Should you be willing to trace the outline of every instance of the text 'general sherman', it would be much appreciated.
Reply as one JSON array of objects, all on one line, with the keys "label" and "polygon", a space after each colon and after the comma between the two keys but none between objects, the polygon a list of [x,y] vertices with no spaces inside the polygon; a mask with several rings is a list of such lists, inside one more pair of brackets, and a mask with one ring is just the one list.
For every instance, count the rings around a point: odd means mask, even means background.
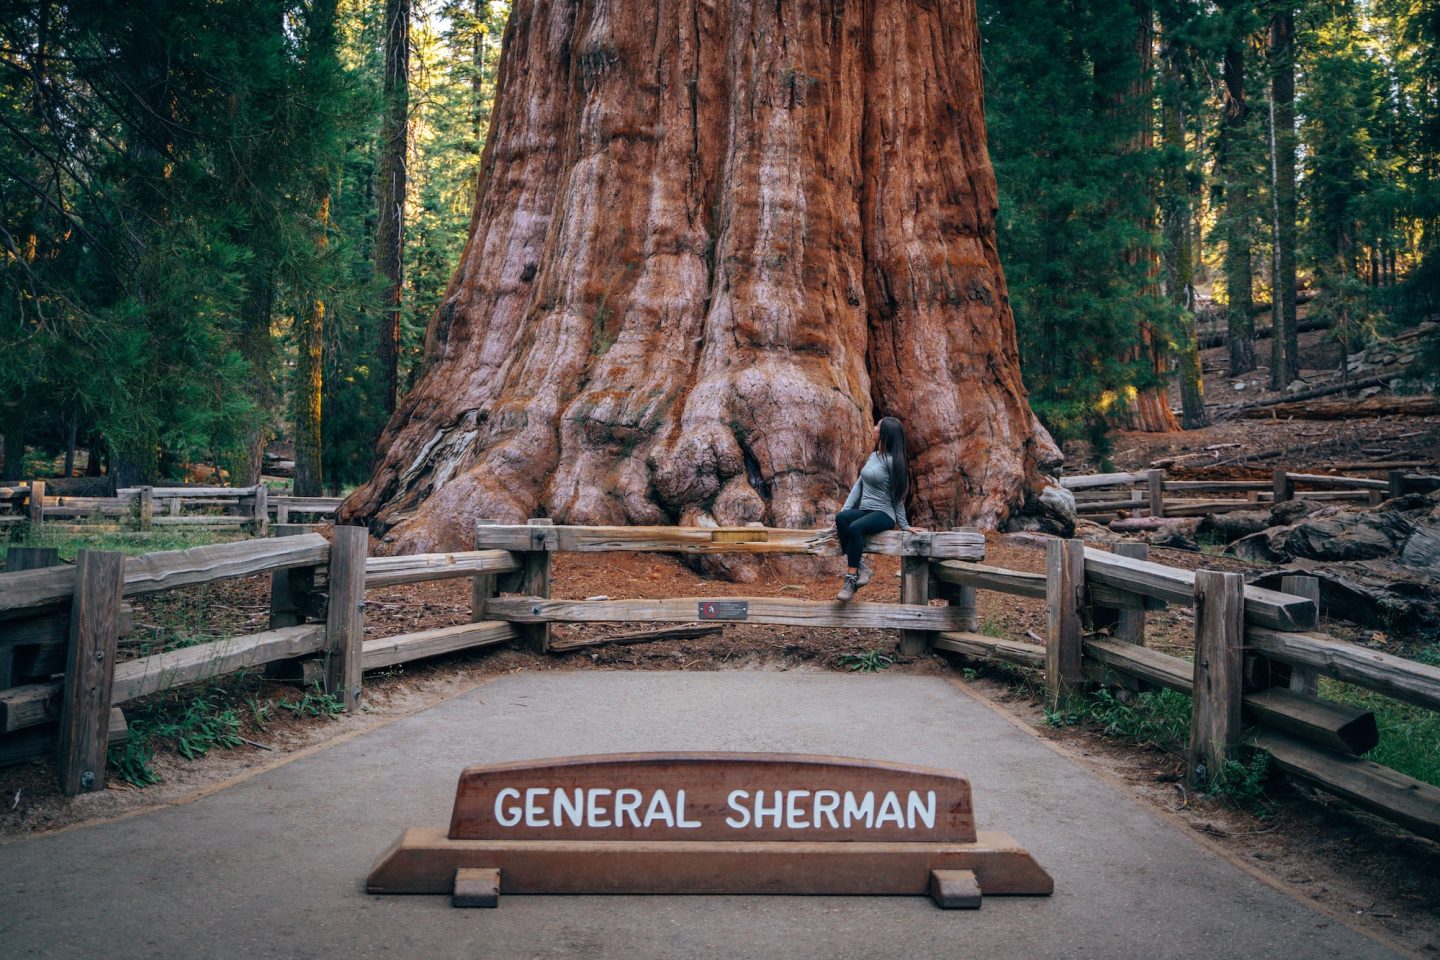
[{"label": "text 'general sherman'", "polygon": [[791,754],[614,754],[471,766],[461,774],[449,835],[451,839],[614,841],[618,840],[707,841],[975,842],[975,828],[970,786],[962,775],[948,771],[876,761]]},{"label": "text 'general sherman'", "polygon": [[[737,788],[728,792],[724,825],[735,830],[778,828],[790,830],[825,829],[935,829],[937,798],[934,790],[882,791],[783,789],[751,791]],[[493,808],[494,821],[502,827],[546,828],[571,826],[598,830],[613,827],[696,829],[706,826],[703,820],[687,815],[687,790],[647,790],[625,787],[557,788],[532,786],[527,788],[505,787],[496,792]]]}]

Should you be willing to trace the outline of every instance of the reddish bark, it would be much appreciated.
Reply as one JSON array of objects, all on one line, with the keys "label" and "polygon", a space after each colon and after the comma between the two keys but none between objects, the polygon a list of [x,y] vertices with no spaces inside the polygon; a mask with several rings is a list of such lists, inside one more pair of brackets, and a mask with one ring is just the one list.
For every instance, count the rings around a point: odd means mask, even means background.
[{"label": "reddish bark", "polygon": [[1041,489],[1040,465],[1060,456],[1028,407],[1004,280],[994,245],[995,184],[985,144],[974,0],[767,3],[631,2],[520,0],[512,9],[469,245],[427,337],[427,370],[383,433],[378,471],[345,505],[342,518],[368,520],[399,549],[454,547],[468,542],[474,518],[518,519],[539,513],[582,523],[748,523],[804,527],[826,524],[870,448],[872,420],[888,412],[904,420],[912,453],[911,522],[940,526],[999,523]]}]

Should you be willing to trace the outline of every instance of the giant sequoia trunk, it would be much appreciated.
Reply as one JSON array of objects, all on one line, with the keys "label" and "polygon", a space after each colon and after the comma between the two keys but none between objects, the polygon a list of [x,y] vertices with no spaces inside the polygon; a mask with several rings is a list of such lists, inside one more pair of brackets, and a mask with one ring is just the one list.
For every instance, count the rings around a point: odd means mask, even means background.
[{"label": "giant sequoia trunk", "polygon": [[475,518],[519,519],[539,513],[577,523],[766,523],[807,528],[827,523],[868,451],[873,417],[893,413],[906,423],[912,455],[911,518],[917,524],[997,523],[1041,492],[1040,466],[1060,456],[1028,406],[993,228],[997,194],[985,144],[978,35],[973,0],[754,3],[747,0],[519,0],[512,9],[469,244],[427,336],[427,368],[382,435],[377,473],[345,505],[342,518],[367,520],[399,550],[457,547],[469,542]]}]

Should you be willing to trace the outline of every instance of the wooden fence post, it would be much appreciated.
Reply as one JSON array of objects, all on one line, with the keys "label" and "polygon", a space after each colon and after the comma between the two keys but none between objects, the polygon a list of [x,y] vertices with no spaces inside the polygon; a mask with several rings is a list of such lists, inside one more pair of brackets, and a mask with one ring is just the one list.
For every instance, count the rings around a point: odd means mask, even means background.
[{"label": "wooden fence post", "polygon": [[[495,596],[497,591],[497,577],[492,574],[484,574],[472,577],[472,589],[471,622],[482,622],[485,618],[485,610],[487,601]],[[477,527],[496,525],[497,521],[493,519],[480,519],[475,522]],[[480,549],[478,542],[475,549]]]},{"label": "wooden fence post", "polygon": [[[522,554],[523,568],[521,572],[520,591],[522,595],[549,599],[551,588],[551,556],[546,544],[546,530],[531,531],[531,549]],[[519,632],[526,647],[534,653],[543,653],[548,650],[551,637],[551,625],[547,622],[519,625]],[[540,527],[553,526],[553,520],[546,518],[533,518],[528,521],[529,526]]]},{"label": "wooden fence post", "polygon": [[[901,556],[901,603],[907,604],[928,605],[930,597],[930,560],[926,557],[907,555]],[[905,657],[924,656],[929,646],[930,634],[926,631],[900,630],[899,653]]]},{"label": "wooden fence post", "polygon": [[[11,546],[7,552],[4,571],[8,573],[56,566],[61,563],[58,548],[31,547],[19,547]],[[15,675],[17,652],[15,645],[0,646],[0,691],[13,686]]]},{"label": "wooden fence post", "polygon": [[[268,628],[275,629],[296,626],[310,619],[317,619],[324,611],[320,609],[319,582],[322,568],[315,566],[277,569],[271,573],[271,590]],[[270,680],[300,684],[305,687],[324,682],[324,658],[306,657],[272,661],[265,665],[265,677]],[[272,530],[276,538],[306,534],[307,529],[304,525],[276,524]]]},{"label": "wooden fence post", "polygon": [[1390,470],[1387,475],[1388,487],[1387,493],[1389,498],[1396,498],[1404,495],[1406,491],[1406,472],[1403,470]]},{"label": "wooden fence post", "polygon": [[1083,678],[1081,629],[1079,609],[1081,593],[1084,587],[1084,541],[1076,539],[1069,540],[1051,539],[1047,545],[1046,596],[1047,606],[1046,657],[1047,692],[1050,708],[1055,709],[1074,693]]},{"label": "wooden fence post", "polygon": [[138,494],[138,528],[142,531],[147,531],[151,529],[154,511],[154,499],[153,486],[142,486]]},{"label": "wooden fence post", "polygon": [[45,484],[43,480],[36,479],[30,482],[29,505],[29,523],[32,536],[37,535],[40,531],[44,516],[44,496]]},{"label": "wooden fence post", "polygon": [[276,504],[276,526],[289,525],[289,504],[288,500],[284,498],[279,498]]},{"label": "wooden fence post", "polygon": [[[1143,608],[1121,608],[1118,613],[1115,630],[1116,639],[1124,642],[1143,646],[1145,642],[1146,614]],[[1149,545],[1145,543],[1121,542],[1112,546],[1112,551],[1115,555],[1144,561],[1149,559]]]},{"label": "wooden fence post", "polygon": [[268,505],[268,487],[262,482],[256,485],[253,503],[252,523],[253,527],[252,535],[256,537],[267,537],[269,528]]},{"label": "wooden fence post", "polygon": [[1187,759],[1190,781],[1203,787],[1216,777],[1227,760],[1231,758],[1241,739],[1241,706],[1243,691],[1244,579],[1240,573],[1199,570],[1195,576],[1195,642],[1191,726]]},{"label": "wooden fence post", "polygon": [[1150,517],[1164,517],[1164,493],[1163,488],[1164,470],[1152,469],[1145,472],[1146,479]]},{"label": "wooden fence post", "polygon": [[[1282,576],[1281,592],[1308,598],[1314,602],[1318,616],[1320,608],[1320,581],[1316,576]],[[1290,669],[1290,679],[1289,688],[1296,692],[1313,695],[1318,692],[1318,674],[1311,668],[1299,665],[1292,665]]]},{"label": "wooden fence post", "polygon": [[[961,630],[967,632],[979,632],[978,613],[978,599],[977,590],[974,586],[952,585],[938,585],[932,576],[932,587],[936,587],[948,601],[950,606],[959,610],[962,621]],[[952,528],[952,532],[979,533],[978,528],[973,526]]]},{"label": "wooden fence post", "polygon": [[58,779],[61,790],[67,795],[104,789],[111,705],[111,698],[124,578],[124,557],[122,553],[81,550],[77,558],[70,622],[69,651],[57,744]]},{"label": "wooden fence post", "polygon": [[1273,500],[1277,503],[1294,499],[1294,482],[1290,478],[1286,470],[1278,468],[1273,471]]},{"label": "wooden fence post", "polygon": [[337,697],[346,711],[355,711],[360,705],[363,658],[365,563],[368,545],[368,528],[359,526],[338,526],[333,528],[329,566],[329,594],[326,635],[326,691]]}]

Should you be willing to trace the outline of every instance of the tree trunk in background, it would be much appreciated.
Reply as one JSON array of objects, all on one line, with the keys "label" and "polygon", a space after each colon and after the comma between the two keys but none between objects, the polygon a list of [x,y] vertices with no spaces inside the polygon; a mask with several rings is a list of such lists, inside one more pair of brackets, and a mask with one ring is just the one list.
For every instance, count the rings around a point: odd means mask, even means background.
[{"label": "tree trunk in background", "polygon": [[1226,247],[1224,258],[1227,298],[1227,325],[1229,340],[1229,375],[1235,376],[1255,369],[1252,305],[1252,275],[1249,219],[1252,215],[1251,174],[1244,157],[1248,109],[1244,86],[1245,37],[1238,27],[1233,29],[1224,54],[1223,73],[1224,90],[1217,166],[1223,188]]},{"label": "tree trunk in background", "polygon": [[873,418],[892,413],[904,421],[912,453],[911,522],[944,528],[961,523],[995,524],[1033,500],[1044,485],[1039,468],[1060,456],[1027,404],[1004,279],[994,245],[995,183],[986,148],[976,11],[972,0],[749,5],[680,0],[614,6],[590,0],[520,0],[512,8],[469,244],[427,335],[425,373],[381,435],[378,471],[344,504],[340,522],[367,520],[394,550],[450,549],[471,543],[475,518],[521,519],[538,513],[577,523],[769,524],[812,528],[829,522],[870,448]]},{"label": "tree trunk in background", "polygon": [[240,349],[250,368],[250,394],[257,407],[257,417],[246,435],[242,477],[235,477],[236,485],[253,486],[259,482],[263,466],[263,456],[272,424],[276,397],[274,383],[275,353],[271,330],[273,316],[274,282],[268,274],[258,273],[249,277],[244,301],[241,306],[241,324]]},{"label": "tree trunk in background", "polygon": [[27,414],[23,406],[11,407],[5,416],[3,450],[4,459],[3,466],[0,470],[0,481],[11,482],[23,480],[23,463]]},{"label": "tree trunk in background", "polygon": [[410,0],[385,0],[384,22],[385,38],[384,108],[377,178],[377,229],[374,254],[375,270],[385,283],[377,356],[381,371],[380,379],[384,407],[387,413],[395,410],[397,399],[402,294],[404,210],[407,188],[408,98],[408,71]]},{"label": "tree trunk in background", "polygon": [[1196,332],[1194,288],[1194,263],[1191,228],[1192,212],[1188,173],[1190,160],[1186,144],[1186,103],[1191,80],[1185,62],[1183,41],[1166,38],[1163,56],[1162,132],[1164,145],[1162,165],[1162,214],[1166,292],[1171,303],[1180,315],[1179,359],[1178,372],[1182,408],[1181,425],[1184,429],[1198,429],[1210,423],[1205,409],[1203,375]]},{"label": "tree trunk in background", "polygon": [[[323,496],[323,436],[322,429],[323,375],[323,355],[326,301],[316,296],[303,317],[297,318],[298,332],[294,398],[295,444],[295,464],[293,478],[293,495],[301,497]],[[329,195],[323,196],[320,221],[322,232],[317,242],[322,248],[328,243],[323,231],[328,223]]]},{"label": "tree trunk in background", "polygon": [[[324,337],[327,309],[322,294],[315,293],[304,316],[297,317],[295,385],[292,394],[295,440],[294,495],[304,497],[323,496],[323,435]],[[324,73],[336,70],[336,22],[337,0],[314,0],[308,11],[306,57],[312,70]],[[330,170],[322,166],[312,173],[311,185],[318,202],[315,241],[317,255],[323,259],[329,244],[331,189]]]},{"label": "tree trunk in background", "polygon": [[1299,377],[1296,246],[1296,171],[1294,10],[1287,8],[1272,17],[1269,35],[1269,56],[1271,67],[1271,139],[1276,261],[1272,298],[1273,329],[1271,363],[1271,389],[1281,390]]},{"label": "tree trunk in background", "polygon": [[78,415],[72,411],[66,419],[66,442],[64,463],[62,475],[67,478],[73,476],[78,436]]},{"label": "tree trunk in background", "polygon": [[[1149,322],[1142,319],[1139,323],[1140,342],[1135,349],[1135,355],[1156,377],[1156,385],[1138,389],[1130,406],[1129,427],[1146,432],[1166,432],[1179,430],[1180,426],[1169,406],[1167,384],[1169,377],[1170,358],[1166,343]],[[1137,21],[1135,54],[1138,61],[1139,73],[1122,108],[1132,114],[1134,134],[1125,148],[1133,152],[1149,155],[1154,146],[1154,85],[1153,68],[1154,12],[1151,0],[1133,0]],[[1126,261],[1134,267],[1142,264],[1147,278],[1146,295],[1160,301],[1158,256],[1152,240],[1155,226],[1152,209],[1139,225],[1141,233],[1147,240],[1144,245],[1125,251]],[[1146,195],[1155,196],[1152,184]]]}]

